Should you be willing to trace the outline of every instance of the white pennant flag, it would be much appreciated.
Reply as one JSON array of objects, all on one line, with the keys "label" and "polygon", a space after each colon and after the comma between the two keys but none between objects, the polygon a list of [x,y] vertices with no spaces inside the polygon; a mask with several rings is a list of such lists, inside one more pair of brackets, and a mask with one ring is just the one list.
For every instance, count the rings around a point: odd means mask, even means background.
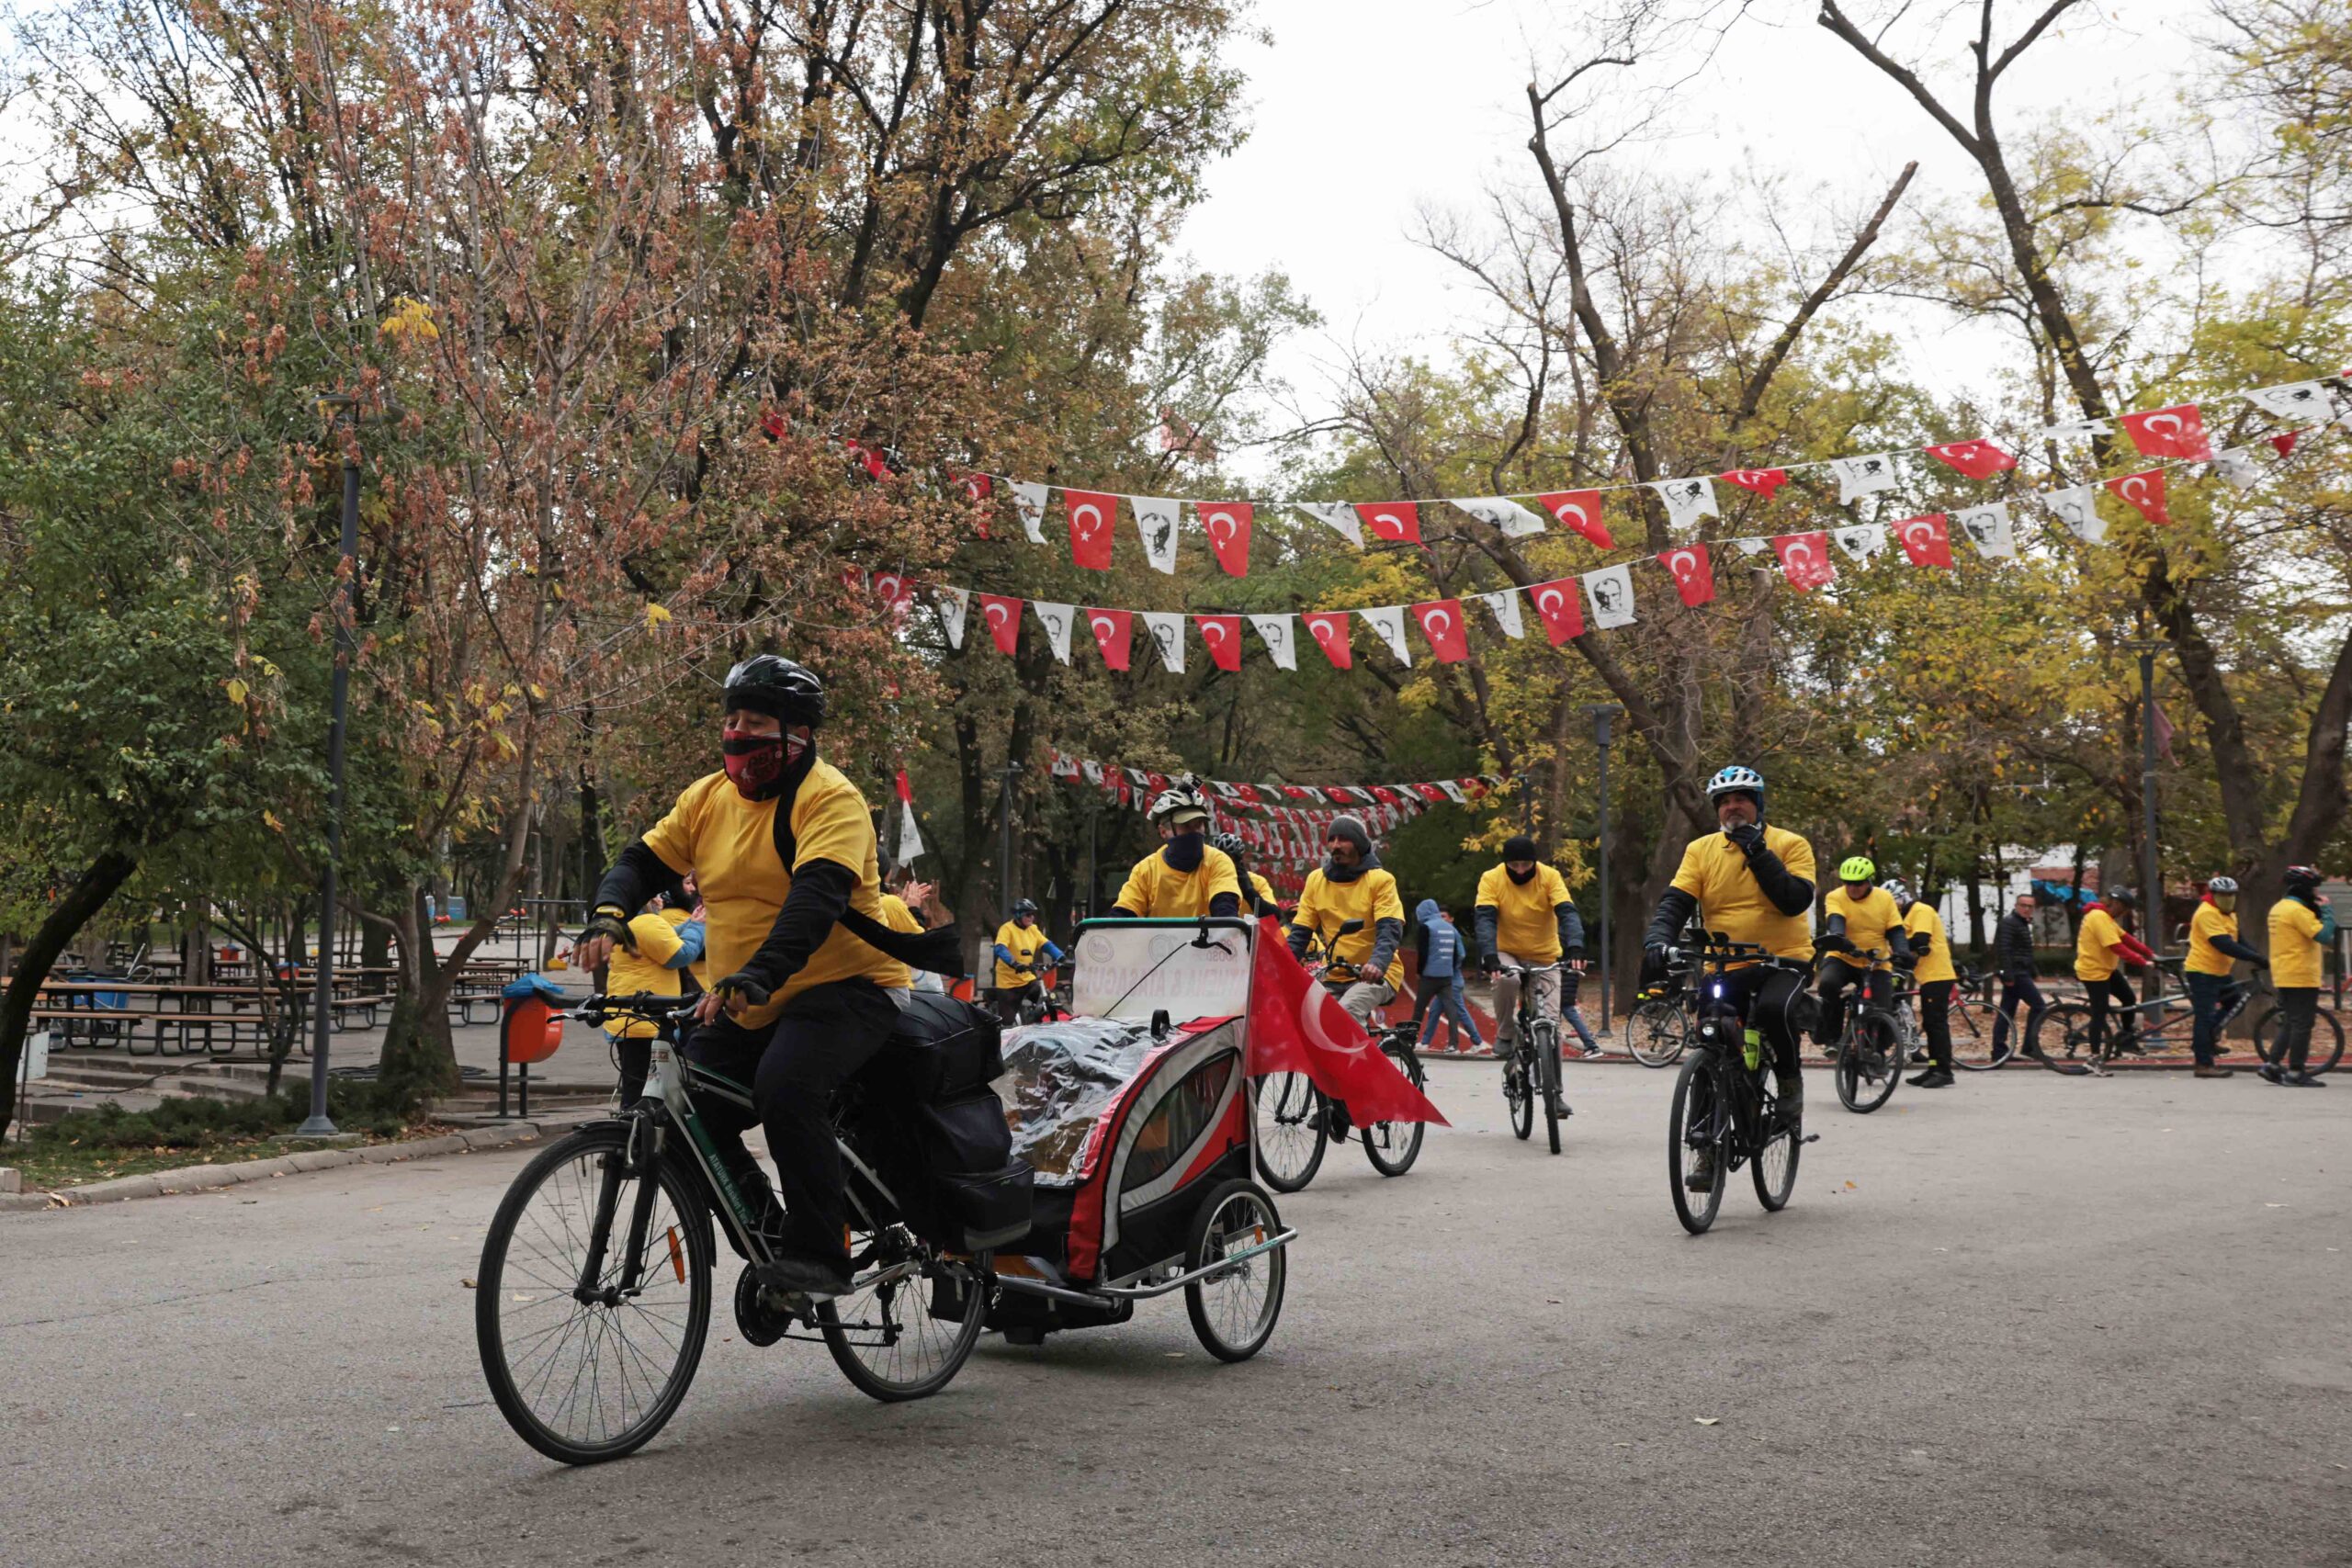
[{"label": "white pennant flag", "polygon": [[1046,543],[1043,531],[1044,512],[1049,497],[1049,487],[1043,483],[1018,481],[1009,483],[1027,538],[1031,543],[1041,545]]},{"label": "white pennant flag", "polygon": [[1340,533],[1352,545],[1362,548],[1363,539],[1361,520],[1351,505],[1343,502],[1294,502],[1297,509],[1314,520]]},{"label": "white pennant flag", "polygon": [[901,802],[899,830],[895,854],[895,863],[900,866],[909,866],[920,856],[926,852],[919,829],[911,802]]},{"label": "white pennant flag", "polygon": [[1146,624],[1151,639],[1159,649],[1164,666],[1170,672],[1182,674],[1185,668],[1184,615],[1181,613],[1142,611],[1138,613]]},{"label": "white pennant flag", "polygon": [[1103,773],[1101,763],[1095,761],[1082,761],[1080,766],[1082,775],[1087,784],[1100,786],[1103,781]]},{"label": "white pennant flag", "polygon": [[1671,525],[1679,531],[1695,527],[1701,517],[1720,516],[1712,479],[1699,477],[1655,481],[1650,486],[1660,497],[1668,511]]},{"label": "white pennant flag", "polygon": [[1456,805],[1468,805],[1467,797],[1457,781],[1450,779],[1442,779],[1435,782],[1440,789]]},{"label": "white pennant flag", "polygon": [[2216,453],[2210,467],[2211,472],[2240,491],[2251,491],[2260,483],[2260,475],[2247,448],[2229,448]]},{"label": "white pennant flag", "polygon": [[1849,503],[1864,496],[1894,489],[1898,476],[1893,455],[1879,454],[1831,459],[1830,466],[1839,483],[1839,502]]},{"label": "white pennant flag", "polygon": [[1500,629],[1507,637],[1516,639],[1523,637],[1524,631],[1521,603],[1521,593],[1515,589],[1473,595],[1492,613]]},{"label": "white pennant flag", "polygon": [[1176,561],[1176,543],[1181,503],[1177,500],[1129,495],[1128,499],[1150,566],[1164,573],[1174,573]]},{"label": "white pennant flag", "polygon": [[1744,557],[1753,557],[1766,552],[1770,547],[1770,540],[1762,537],[1740,537],[1728,541],[1737,547]]},{"label": "white pennant flag", "polygon": [[1855,559],[1866,563],[1885,547],[1887,536],[1885,526],[1878,525],[1864,525],[1838,528],[1832,531],[1837,544]]},{"label": "white pennant flag", "polygon": [[2105,419],[2086,418],[2057,423],[2041,431],[2035,439],[2046,441],[2090,440],[2109,433],[2111,427]]},{"label": "white pennant flag", "polygon": [[1523,537],[1542,533],[1545,525],[1542,516],[1508,497],[1453,499],[1451,503],[1476,519],[1497,528],[1508,537]]},{"label": "white pennant flag", "polygon": [[2307,380],[2250,390],[2243,394],[2246,400],[2278,419],[2324,422],[2335,413],[2335,400],[2327,387],[2318,380]]},{"label": "white pennant flag", "polygon": [[2085,484],[2065,490],[2047,492],[2040,496],[2041,502],[2079,539],[2093,544],[2103,542],[2108,526],[2096,507],[2097,485]]},{"label": "white pennant flag", "polygon": [[1997,502],[1959,511],[1951,514],[1951,521],[1965,533],[1981,555],[1988,558],[2015,558],[2018,555],[2011,521],[2007,504]]},{"label": "white pennant flag", "polygon": [[1295,619],[1288,615],[1252,615],[1248,617],[1263,642],[1275,667],[1286,671],[1296,671]]},{"label": "white pennant flag", "polygon": [[1400,604],[1360,610],[1358,614],[1374,631],[1400,663],[1409,666],[1412,662],[1405,637],[1405,610]]},{"label": "white pennant flag", "polygon": [[959,587],[940,587],[934,604],[951,649],[959,650],[963,648],[971,591]]},{"label": "white pennant flag", "polygon": [[1032,607],[1046,632],[1052,650],[1058,660],[1066,665],[1071,663],[1070,637],[1073,620],[1073,605],[1032,600]]},{"label": "white pennant flag", "polygon": [[1604,629],[1631,625],[1635,619],[1630,564],[1620,564],[1583,574],[1583,581],[1594,625]]}]

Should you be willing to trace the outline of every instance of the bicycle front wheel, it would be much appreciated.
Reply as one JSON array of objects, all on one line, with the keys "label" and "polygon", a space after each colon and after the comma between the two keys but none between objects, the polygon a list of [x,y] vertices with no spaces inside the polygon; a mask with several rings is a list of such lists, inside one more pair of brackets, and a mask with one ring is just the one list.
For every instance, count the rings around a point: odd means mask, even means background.
[{"label": "bicycle front wheel", "polygon": [[1561,1123],[1565,1110],[1562,1100],[1560,1047],[1555,1032],[1546,1024],[1540,1024],[1530,1033],[1535,1051],[1538,1091],[1542,1100],[1550,1153],[1556,1156],[1562,1152]]},{"label": "bicycle front wheel", "polygon": [[1520,1141],[1526,1141],[1532,1134],[1534,1114],[1533,1089],[1530,1077],[1530,1057],[1523,1046],[1515,1045],[1503,1058],[1503,1089],[1514,1134]]},{"label": "bicycle front wheel", "polygon": [[[2342,1023],[2331,1010],[2321,1009],[2316,1011],[2306,1062],[2306,1070],[2315,1076],[2328,1072],[2338,1064],[2345,1047]],[[2264,1014],[2256,1027],[2255,1043],[2257,1054],[2265,1064],[2285,1066],[2285,1055],[2279,1037],[2280,1010],[2274,1007]]]},{"label": "bicycle front wheel", "polygon": [[484,1373],[497,1404],[519,1436],[539,1451],[564,1463],[583,1464],[620,1458],[647,1442],[674,1414],[695,1373],[710,1320],[713,1239],[697,1188],[667,1159],[628,1169],[629,1128],[609,1125],[582,1131],[545,1150],[524,1168],[500,1204],[486,1237],[477,1281],[477,1342]]},{"label": "bicycle front wheel", "polygon": [[[1385,1177],[1400,1176],[1412,1167],[1420,1150],[1426,1131],[1425,1122],[1375,1122],[1360,1130],[1363,1149],[1374,1168]],[[1413,1047],[1402,1038],[1392,1034],[1382,1042],[1381,1050],[1417,1089],[1424,1088],[1424,1069]]]},{"label": "bicycle front wheel", "polygon": [[2064,1075],[2079,1076],[2090,1073],[2089,1010],[2082,1004],[2065,1003],[2048,1008],[2035,1026],[2030,1038],[2042,1066]]},{"label": "bicycle front wheel", "polygon": [[1867,1012],[1854,1022],[1836,1063],[1836,1081],[1840,1102],[1851,1111],[1865,1115],[1883,1106],[1892,1095],[1904,1064],[1894,1032],[1884,1018]]},{"label": "bicycle front wheel", "polygon": [[1658,1069],[1671,1065],[1682,1053],[1686,1044],[1684,1011],[1679,1004],[1663,998],[1640,1003],[1627,1025],[1633,1056],[1644,1066]]},{"label": "bicycle front wheel", "polygon": [[[1711,1226],[1720,1208],[1723,1189],[1729,1178],[1728,1118],[1712,1056],[1702,1051],[1686,1058],[1672,1094],[1669,1122],[1669,1187],[1679,1224],[1692,1235],[1702,1234]],[[1693,1190],[1692,1182],[1704,1179],[1704,1188]]]},{"label": "bicycle front wheel", "polygon": [[1302,1190],[1311,1181],[1324,1157],[1329,1134],[1324,1098],[1304,1074],[1278,1073],[1250,1080],[1257,1144],[1256,1166],[1264,1181],[1279,1192],[1293,1193]]},{"label": "bicycle front wheel", "polygon": [[990,1291],[989,1253],[968,1258],[939,1256],[901,1226],[892,1225],[879,1234],[853,1236],[853,1289],[845,1295],[816,1304],[814,1314],[826,1345],[842,1373],[862,1392],[887,1404],[925,1397],[944,1388],[962,1368],[985,1326]]}]

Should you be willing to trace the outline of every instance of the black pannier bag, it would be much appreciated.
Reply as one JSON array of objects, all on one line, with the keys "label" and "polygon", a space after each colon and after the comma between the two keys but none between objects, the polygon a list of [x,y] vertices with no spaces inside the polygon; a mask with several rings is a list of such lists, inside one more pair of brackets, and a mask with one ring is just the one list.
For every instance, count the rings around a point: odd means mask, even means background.
[{"label": "black pannier bag", "polygon": [[1001,1246],[1026,1235],[1031,1223],[1034,1176],[1027,1165],[1012,1157],[1012,1135],[1001,1103],[993,1090],[983,1088],[978,1094],[915,1107],[911,1115],[944,1244],[954,1249],[968,1251]]},{"label": "black pannier bag", "polygon": [[971,1004],[940,993],[912,992],[876,1061],[865,1077],[893,1098],[925,1102],[965,1097],[983,1089],[1004,1072],[1000,1025],[991,1014]]}]

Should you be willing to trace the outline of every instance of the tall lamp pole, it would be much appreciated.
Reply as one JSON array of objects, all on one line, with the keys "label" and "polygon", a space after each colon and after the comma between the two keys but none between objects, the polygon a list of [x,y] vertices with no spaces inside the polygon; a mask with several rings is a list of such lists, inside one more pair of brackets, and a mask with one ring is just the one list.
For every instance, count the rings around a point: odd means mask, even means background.
[{"label": "tall lamp pole", "polygon": [[[2143,897],[2147,915],[2145,938],[2151,947],[2160,952],[2164,942],[2164,900],[2160,879],[2157,830],[2156,788],[2157,754],[2154,675],[2156,654],[2167,646],[2162,639],[2140,638],[2128,644],[2138,656],[2142,686],[2143,773]],[[2162,994],[2162,968],[2152,963],[2146,980],[2149,1000]]]},{"label": "tall lamp pole", "polygon": [[1601,1000],[1600,1037],[1611,1037],[1613,998],[1611,980],[1611,949],[1613,938],[1610,866],[1611,833],[1611,801],[1609,766],[1612,722],[1625,711],[1619,705],[1587,705],[1584,709],[1594,719],[1599,757],[1599,873],[1600,884],[1600,980]]},{"label": "tall lamp pole", "polygon": [[344,817],[349,667],[356,647],[350,608],[356,565],[360,475],[357,448],[356,400],[345,394],[322,397],[321,405],[334,409],[334,425],[348,434],[344,455],[339,559],[332,607],[334,636],[328,762],[331,786],[326,855],[320,886],[320,932],[314,978],[310,1114],[295,1132],[300,1137],[335,1137],[340,1134],[328,1113],[327,1100],[337,899],[337,877]]}]

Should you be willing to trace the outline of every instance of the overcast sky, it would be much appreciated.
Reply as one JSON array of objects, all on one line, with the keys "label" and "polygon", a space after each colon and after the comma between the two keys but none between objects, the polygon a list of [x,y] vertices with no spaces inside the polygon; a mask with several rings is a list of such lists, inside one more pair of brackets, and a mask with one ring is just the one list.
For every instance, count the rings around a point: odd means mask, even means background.
[{"label": "overcast sky", "polygon": [[[1480,307],[1450,267],[1411,242],[1416,212],[1430,202],[1476,211],[1494,185],[1534,181],[1523,85],[1570,48],[1577,5],[1519,0],[1261,0],[1254,17],[1272,34],[1271,45],[1238,45],[1230,57],[1249,76],[1254,130],[1245,146],[1209,171],[1209,197],[1188,220],[1182,244],[1199,265],[1243,276],[1280,266],[1325,317],[1324,331],[1285,351],[1280,367],[1310,412],[1326,406],[1337,344],[1442,355],[1459,321]],[[1632,165],[1691,171],[1747,165],[1784,174],[1850,210],[1882,191],[1908,159],[1923,165],[1912,201],[1938,192],[1976,194],[1973,165],[1906,96],[1810,20],[1815,6],[1802,0],[1758,0],[1703,74],[1683,90],[1673,139],[1622,156]],[[2205,25],[2204,0],[2130,0],[2041,42],[2000,85],[2005,124],[2059,105],[2086,115],[2135,100],[2159,106],[2200,52],[2192,33]],[[1975,386],[1986,364],[1985,349],[1928,311],[1907,313],[1900,329],[1917,373]],[[2003,30],[2011,31],[2040,6],[2004,6]]]}]

